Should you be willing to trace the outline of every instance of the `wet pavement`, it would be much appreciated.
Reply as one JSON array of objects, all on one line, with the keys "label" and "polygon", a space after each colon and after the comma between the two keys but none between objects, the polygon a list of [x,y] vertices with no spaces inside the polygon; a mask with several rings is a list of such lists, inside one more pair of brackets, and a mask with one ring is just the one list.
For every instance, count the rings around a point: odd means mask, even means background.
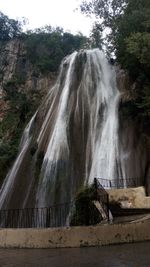
[{"label": "wet pavement", "polygon": [[150,241],[145,243],[141,243],[121,245],[110,246],[97,248],[86,248],[64,249],[0,249],[0,267],[150,267]]}]

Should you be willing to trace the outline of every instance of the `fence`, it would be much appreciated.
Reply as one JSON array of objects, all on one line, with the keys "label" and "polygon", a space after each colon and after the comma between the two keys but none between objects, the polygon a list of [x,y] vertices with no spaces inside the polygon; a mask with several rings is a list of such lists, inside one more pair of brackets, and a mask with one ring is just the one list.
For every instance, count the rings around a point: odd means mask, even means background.
[{"label": "fence", "polygon": [[67,203],[53,206],[49,207],[39,208],[17,209],[0,210],[0,227],[3,228],[47,228],[68,226],[87,225],[93,225],[101,221],[96,221],[96,216],[95,209],[89,204],[85,203],[81,206],[85,208],[80,210],[76,210],[74,201],[71,203]]},{"label": "fence", "polygon": [[124,178],[110,179],[112,180],[101,178],[96,178],[99,182],[104,188],[109,188],[107,189],[112,188],[117,189],[122,188],[137,187],[141,185],[141,178],[137,177],[136,178],[132,178],[122,179]]},{"label": "fence", "polygon": [[41,228],[52,227],[58,227],[65,226],[69,225],[71,215],[71,211],[73,211],[74,204],[73,203],[68,203],[57,205],[50,207],[38,208],[18,209],[16,209],[0,210],[0,227],[5,228],[32,228],[37,227]]}]

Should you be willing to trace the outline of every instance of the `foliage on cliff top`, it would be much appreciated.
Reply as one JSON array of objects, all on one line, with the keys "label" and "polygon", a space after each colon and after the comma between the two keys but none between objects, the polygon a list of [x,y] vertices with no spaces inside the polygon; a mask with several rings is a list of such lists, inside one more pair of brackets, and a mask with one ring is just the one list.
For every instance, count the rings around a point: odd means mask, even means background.
[{"label": "foliage on cliff top", "polygon": [[54,72],[58,70],[60,64],[62,59],[67,55],[71,53],[75,50],[78,50],[82,48],[87,45],[86,44],[88,39],[80,33],[75,35],[72,34],[67,32],[64,32],[62,28],[56,27],[58,28],[53,28],[50,26],[45,27],[31,32],[27,32],[25,42],[27,50],[27,55],[30,60],[34,66],[35,66],[42,72],[47,72],[49,71]]},{"label": "foliage on cliff top", "polygon": [[24,40],[26,46],[27,52],[27,56],[31,63],[40,71],[44,73],[49,71],[54,72],[58,70],[60,64],[62,59],[67,55],[71,53],[75,50],[78,50],[85,47],[88,42],[88,38],[84,36],[80,33],[74,35],[68,32],[64,32],[62,28],[59,27],[53,28],[49,25],[47,25],[44,27],[36,29],[32,31],[23,32],[22,28],[26,21],[24,18],[21,20],[16,20],[12,19],[0,12],[0,42],[2,43],[10,40],[14,38],[19,38]]},{"label": "foliage on cliff top", "polygon": [[13,38],[19,37],[22,33],[22,27],[25,22],[24,20],[20,21],[22,20],[17,20],[11,19],[7,16],[1,12],[0,13],[0,41],[7,41]]}]

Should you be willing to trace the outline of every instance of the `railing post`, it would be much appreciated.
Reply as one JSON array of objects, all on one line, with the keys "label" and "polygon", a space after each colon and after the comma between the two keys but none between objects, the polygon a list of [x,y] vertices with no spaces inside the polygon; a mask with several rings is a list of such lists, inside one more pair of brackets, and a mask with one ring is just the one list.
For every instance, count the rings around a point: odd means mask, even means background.
[{"label": "railing post", "polygon": [[95,197],[97,201],[98,199],[98,195],[97,188],[98,190],[97,180],[98,179],[94,178],[94,182],[95,192]]}]

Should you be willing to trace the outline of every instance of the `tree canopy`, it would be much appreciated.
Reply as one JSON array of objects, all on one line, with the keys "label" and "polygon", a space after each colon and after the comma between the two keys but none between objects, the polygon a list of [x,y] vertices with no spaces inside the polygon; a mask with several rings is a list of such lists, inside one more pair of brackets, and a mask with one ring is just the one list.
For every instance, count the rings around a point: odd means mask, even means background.
[{"label": "tree canopy", "polygon": [[52,28],[51,26],[47,26],[30,32],[28,32],[25,38],[25,42],[27,49],[27,54],[32,63],[43,72],[50,71],[55,72],[53,71],[57,71],[61,61],[65,56],[71,53],[75,50],[78,50],[82,48],[87,45],[88,38],[79,33],[79,34],[74,35],[68,32],[64,32],[62,28],[56,27],[58,28]]},{"label": "tree canopy", "polygon": [[52,71],[51,72],[57,71],[62,59],[68,54],[72,53],[74,50],[78,50],[85,47],[88,41],[88,38],[84,36],[80,33],[74,35],[68,32],[64,32],[64,30],[60,27],[53,28],[49,25],[39,28],[35,29],[31,31],[23,32],[23,26],[26,22],[26,19],[16,20],[12,19],[0,12],[0,39],[1,43],[8,41],[12,39],[21,37],[24,41],[27,51],[27,56],[31,63],[42,72]]},{"label": "tree canopy", "polygon": [[7,41],[11,39],[19,36],[22,32],[22,26],[24,22],[25,21],[20,21],[8,18],[8,16],[4,15],[1,11],[0,13],[0,41]]}]

